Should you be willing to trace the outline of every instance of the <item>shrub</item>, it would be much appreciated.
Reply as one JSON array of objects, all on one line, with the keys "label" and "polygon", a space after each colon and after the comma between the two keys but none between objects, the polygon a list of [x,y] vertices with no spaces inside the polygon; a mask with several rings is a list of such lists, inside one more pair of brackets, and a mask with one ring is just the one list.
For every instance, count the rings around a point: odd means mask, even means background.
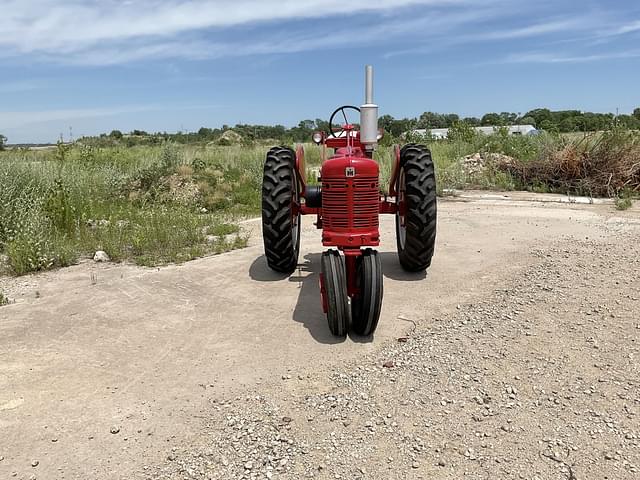
[{"label": "shrub", "polygon": [[77,215],[78,213],[76,208],[72,203],[69,189],[60,178],[55,180],[54,185],[47,194],[44,205],[44,211],[54,228],[55,228],[68,235],[73,235],[75,228]]},{"label": "shrub", "polygon": [[173,143],[168,142],[163,145],[161,151],[160,160],[160,164],[165,173],[167,173],[175,169],[178,165],[180,160],[179,155],[177,148]]},{"label": "shrub", "polygon": [[50,228],[40,219],[34,218],[32,222],[27,223],[23,227],[6,245],[6,252],[9,261],[9,265],[14,273],[21,275],[33,271],[37,271],[47,269],[56,265],[56,257],[49,239]]},{"label": "shrub", "polygon": [[618,210],[626,210],[632,207],[633,203],[632,198],[637,195],[630,189],[625,187],[625,188],[621,190],[618,194],[618,196],[615,201],[615,205]]},{"label": "shrub", "polygon": [[620,197],[616,198],[615,203],[616,209],[621,210],[625,210],[630,209],[633,203],[631,199],[632,198],[624,197]]},{"label": "shrub", "polygon": [[460,121],[456,121],[451,126],[448,131],[448,139],[452,141],[460,141],[469,143],[473,143],[477,140],[478,134],[474,127],[469,123]]}]

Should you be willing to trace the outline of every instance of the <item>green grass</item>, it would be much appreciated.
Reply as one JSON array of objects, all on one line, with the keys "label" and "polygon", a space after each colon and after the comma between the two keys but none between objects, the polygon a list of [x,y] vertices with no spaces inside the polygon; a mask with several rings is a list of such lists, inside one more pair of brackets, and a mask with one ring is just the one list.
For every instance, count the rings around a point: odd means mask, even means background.
[{"label": "green grass", "polygon": [[0,293],[0,307],[8,304],[9,303],[9,299],[1,292]]},{"label": "green grass", "polygon": [[619,210],[623,211],[628,209],[632,207],[633,203],[631,199],[629,198],[622,198],[618,197],[620,198],[616,198],[615,203],[616,209]]},{"label": "green grass", "polygon": [[623,211],[628,209],[633,206],[633,198],[638,196],[631,189],[625,188],[620,192],[618,196],[615,200],[615,205],[617,210]]},{"label": "green grass", "polygon": [[[69,265],[97,250],[105,250],[114,261],[131,261],[143,265],[156,265],[183,261],[244,246],[247,240],[233,222],[238,218],[257,213],[260,204],[259,191],[262,161],[256,149],[253,156],[240,148],[230,147],[223,152],[204,148],[178,148],[170,144],[159,147],[146,147],[97,149],[84,147],[60,147],[55,152],[11,151],[0,153],[0,253],[6,255],[10,272],[19,275],[34,271]],[[211,168],[219,171],[214,180],[205,175]],[[206,197],[198,188],[198,182],[208,189]]]}]

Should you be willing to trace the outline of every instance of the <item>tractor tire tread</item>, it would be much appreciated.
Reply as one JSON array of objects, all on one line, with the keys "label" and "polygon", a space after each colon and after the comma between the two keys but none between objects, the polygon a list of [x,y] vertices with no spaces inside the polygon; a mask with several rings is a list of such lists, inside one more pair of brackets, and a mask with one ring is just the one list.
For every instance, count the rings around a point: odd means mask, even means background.
[{"label": "tractor tire tread", "polygon": [[423,271],[429,267],[434,253],[437,223],[437,207],[435,170],[430,150],[425,146],[417,144],[408,144],[401,149],[400,156],[401,166],[404,170],[407,208],[405,216],[406,236],[404,249],[399,249],[399,257],[401,265],[405,270],[413,272]]},{"label": "tractor tire tread", "polygon": [[368,248],[363,250],[362,254],[358,259],[358,268],[357,272],[358,278],[359,293],[356,297],[352,299],[352,328],[355,333],[362,336],[368,336],[374,333],[377,327],[381,311],[383,294],[383,282],[382,267],[380,257],[375,250]]},{"label": "tractor tire tread", "polygon": [[327,317],[329,328],[333,335],[339,337],[343,337],[347,335],[348,330],[351,318],[351,313],[347,291],[346,272],[344,260],[337,250],[328,250],[322,254],[321,261],[321,270],[324,277],[324,283],[326,291],[328,308]]},{"label": "tractor tire tread", "polygon": [[299,250],[299,239],[294,239],[293,226],[293,221],[291,213],[293,206],[292,198],[295,187],[295,153],[290,147],[272,147],[267,153],[265,162],[262,189],[262,224],[265,255],[270,268],[280,273],[292,273],[297,266]]}]

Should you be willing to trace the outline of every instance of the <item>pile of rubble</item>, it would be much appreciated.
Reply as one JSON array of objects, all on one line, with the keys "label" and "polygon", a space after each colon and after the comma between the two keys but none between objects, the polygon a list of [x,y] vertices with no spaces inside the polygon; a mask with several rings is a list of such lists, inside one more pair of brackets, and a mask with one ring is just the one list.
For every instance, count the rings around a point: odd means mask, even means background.
[{"label": "pile of rubble", "polygon": [[476,153],[462,157],[459,161],[464,171],[469,175],[476,175],[484,172],[489,167],[500,169],[514,164],[514,158],[500,153],[484,153]]}]

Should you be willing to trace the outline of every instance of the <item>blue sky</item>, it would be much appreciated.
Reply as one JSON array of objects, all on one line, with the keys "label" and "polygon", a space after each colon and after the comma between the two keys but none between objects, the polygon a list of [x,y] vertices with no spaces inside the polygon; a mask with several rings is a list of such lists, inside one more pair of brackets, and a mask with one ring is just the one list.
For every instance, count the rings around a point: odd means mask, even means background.
[{"label": "blue sky", "polygon": [[363,99],[363,67],[367,62],[376,66],[376,100],[382,112],[398,117],[415,116],[426,110],[477,116],[489,111],[525,112],[534,107],[629,112],[640,105],[640,3],[635,0],[421,0],[189,0],[0,0],[0,132],[8,137],[10,143],[55,141],[62,132],[68,138],[70,126],[74,136],[119,130],[179,131],[243,122],[293,125],[305,118],[326,118],[334,107],[345,103],[360,104]]}]

